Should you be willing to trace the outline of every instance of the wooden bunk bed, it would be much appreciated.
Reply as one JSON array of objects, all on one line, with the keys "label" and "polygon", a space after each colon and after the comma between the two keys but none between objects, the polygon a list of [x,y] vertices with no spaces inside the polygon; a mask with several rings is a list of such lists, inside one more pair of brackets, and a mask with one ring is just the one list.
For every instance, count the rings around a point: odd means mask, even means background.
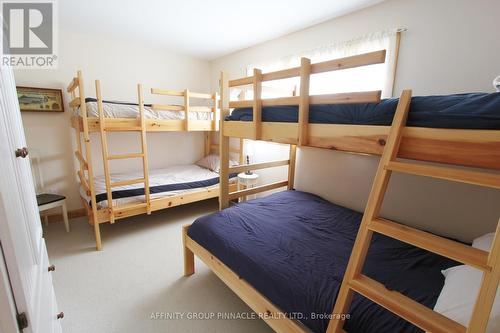
[{"label": "wooden bunk bed", "polygon": [[[219,151],[219,146],[211,141],[211,133],[218,130],[218,110],[217,105],[218,95],[192,92],[187,89],[183,91],[166,90],[153,88],[151,94],[182,98],[183,103],[178,105],[164,104],[151,104],[150,109],[157,111],[166,111],[184,114],[182,119],[164,119],[145,116],[145,108],[142,85],[138,84],[137,88],[138,100],[137,106],[138,110],[137,116],[132,118],[106,117],[104,110],[104,102],[101,93],[100,80],[95,80],[97,115],[89,116],[86,100],[82,72],[78,71],[76,76],[72,79],[67,89],[71,96],[70,106],[75,114],[71,119],[71,127],[75,129],[76,141],[76,148],[75,155],[78,161],[77,175],[82,191],[85,195],[81,195],[82,202],[86,210],[89,222],[94,228],[97,250],[102,249],[102,244],[99,224],[108,222],[113,223],[117,220],[136,215],[149,214],[154,211],[216,197],[220,194],[216,186],[202,187],[179,194],[152,199],[150,193],[147,141],[147,132],[198,131],[204,132],[204,152],[205,156]],[[91,150],[91,132],[100,133],[106,197],[111,199],[107,200],[107,207],[99,207],[96,198],[95,175],[93,169]],[[111,155],[108,151],[108,143],[107,132],[129,132],[134,131],[140,133],[141,151],[137,153]],[[142,174],[139,178],[123,180],[112,182],[109,160],[142,159]],[[137,203],[113,204],[113,188],[130,185],[143,184],[144,192],[144,202]],[[231,153],[238,154],[240,163],[243,158],[242,152],[243,140],[240,140],[240,147],[230,149]],[[207,102],[212,106],[191,106],[191,99],[198,99]],[[209,114],[202,119],[194,119],[189,115],[194,112]]]},{"label": "wooden bunk bed", "polygon": [[[304,57],[299,67],[263,74],[258,69],[254,70],[253,76],[230,81],[225,73],[221,73],[221,128],[220,133],[221,179],[227,179],[228,174],[235,171],[235,167],[229,167],[229,138],[234,137],[290,144],[290,159],[238,167],[237,171],[262,169],[279,165],[289,164],[288,179],[240,191],[231,191],[227,182],[221,182],[219,199],[221,211],[229,206],[231,199],[279,188],[293,189],[296,145],[323,148],[358,153],[381,155],[380,163],[352,251],[326,332],[331,333],[343,332],[344,318],[338,315],[348,312],[354,292],[361,295],[423,330],[430,332],[456,332],[479,333],[485,332],[500,277],[500,220],[497,228],[491,251],[487,252],[379,217],[381,205],[392,171],[454,181],[500,189],[500,175],[496,171],[500,170],[500,130],[406,127],[407,116],[410,111],[411,91],[405,90],[400,97],[391,126],[347,125],[309,123],[309,106],[314,104],[367,103],[380,102],[380,92],[362,92],[314,96],[309,96],[309,82],[311,74],[344,69],[384,62],[385,50],[366,54],[313,64]],[[374,234],[381,234],[421,249],[479,269],[483,272],[483,279],[477,301],[468,328],[463,326],[398,292],[390,289],[362,273],[371,239]],[[191,224],[183,227],[184,261],[184,276],[194,274],[194,254],[198,257],[241,298],[277,332],[306,332],[310,331],[300,321],[294,320],[211,252],[202,246],[189,235]],[[262,82],[293,77],[300,77],[300,96],[270,99],[260,99]],[[262,106],[298,105],[298,122],[262,122]],[[254,100],[229,102],[229,88],[249,84],[253,86]],[[230,108],[252,107],[252,121],[226,121]],[[441,164],[481,168],[477,170],[449,167]],[[408,160],[426,161],[435,163],[416,163]],[[212,223],[221,217],[215,213]]]}]

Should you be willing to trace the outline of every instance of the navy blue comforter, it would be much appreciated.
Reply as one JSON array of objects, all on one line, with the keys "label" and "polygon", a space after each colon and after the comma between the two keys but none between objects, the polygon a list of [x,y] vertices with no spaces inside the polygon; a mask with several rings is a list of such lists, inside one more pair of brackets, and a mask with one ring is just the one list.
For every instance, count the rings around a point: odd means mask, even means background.
[{"label": "navy blue comforter", "polygon": [[[500,93],[470,93],[439,96],[421,96],[413,97],[411,104],[407,125],[418,127],[445,128],[480,129],[500,129]],[[310,105],[309,119],[310,123],[371,125],[391,125],[399,98],[384,99],[379,103],[341,104]],[[298,106],[276,106],[274,107],[263,107],[262,114],[263,121],[270,122],[298,122]],[[234,110],[225,120],[252,121],[252,108],[240,108]]]},{"label": "navy blue comforter", "polygon": [[[188,233],[191,238],[213,254],[286,313],[290,313],[315,332],[325,332],[329,318],[312,319],[316,316],[331,313],[363,214],[334,204],[312,194],[296,191],[283,191],[264,198],[238,204],[228,209],[197,219],[190,228]],[[381,235],[375,235],[364,270],[365,274],[383,283],[389,288],[397,290],[429,307],[433,308],[445,280],[439,271],[458,264],[447,259]],[[422,332],[415,327],[361,296],[356,295],[350,310],[351,317],[344,328],[351,333],[397,333]]]}]

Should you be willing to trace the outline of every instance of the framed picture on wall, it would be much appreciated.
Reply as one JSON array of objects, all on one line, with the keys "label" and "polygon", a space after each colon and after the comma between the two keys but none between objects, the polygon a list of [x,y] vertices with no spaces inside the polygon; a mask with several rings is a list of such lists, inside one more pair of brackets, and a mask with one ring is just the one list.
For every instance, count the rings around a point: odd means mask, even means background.
[{"label": "framed picture on wall", "polygon": [[40,112],[64,112],[63,98],[61,89],[40,88],[28,87],[16,87],[20,107],[21,111]]}]

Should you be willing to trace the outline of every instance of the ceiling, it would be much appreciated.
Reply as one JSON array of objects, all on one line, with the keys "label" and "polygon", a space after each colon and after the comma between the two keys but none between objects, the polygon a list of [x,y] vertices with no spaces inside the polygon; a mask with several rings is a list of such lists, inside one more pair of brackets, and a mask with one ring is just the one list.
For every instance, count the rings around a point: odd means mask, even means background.
[{"label": "ceiling", "polygon": [[65,0],[58,2],[60,28],[88,34],[104,34],[111,37],[130,40],[138,39],[145,43],[153,44],[202,59],[210,60],[227,54],[310,26],[347,13],[375,4],[384,0],[209,0]]}]

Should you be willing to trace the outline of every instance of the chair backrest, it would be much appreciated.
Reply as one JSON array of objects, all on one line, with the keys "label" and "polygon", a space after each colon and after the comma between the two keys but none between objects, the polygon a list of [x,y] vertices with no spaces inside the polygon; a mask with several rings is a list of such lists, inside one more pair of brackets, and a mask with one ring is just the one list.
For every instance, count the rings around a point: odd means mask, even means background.
[{"label": "chair backrest", "polygon": [[31,149],[30,150],[29,154],[30,158],[30,163],[34,186],[35,184],[35,191],[37,195],[44,192],[44,185],[43,176],[41,170],[41,161],[39,152],[35,150]]}]

